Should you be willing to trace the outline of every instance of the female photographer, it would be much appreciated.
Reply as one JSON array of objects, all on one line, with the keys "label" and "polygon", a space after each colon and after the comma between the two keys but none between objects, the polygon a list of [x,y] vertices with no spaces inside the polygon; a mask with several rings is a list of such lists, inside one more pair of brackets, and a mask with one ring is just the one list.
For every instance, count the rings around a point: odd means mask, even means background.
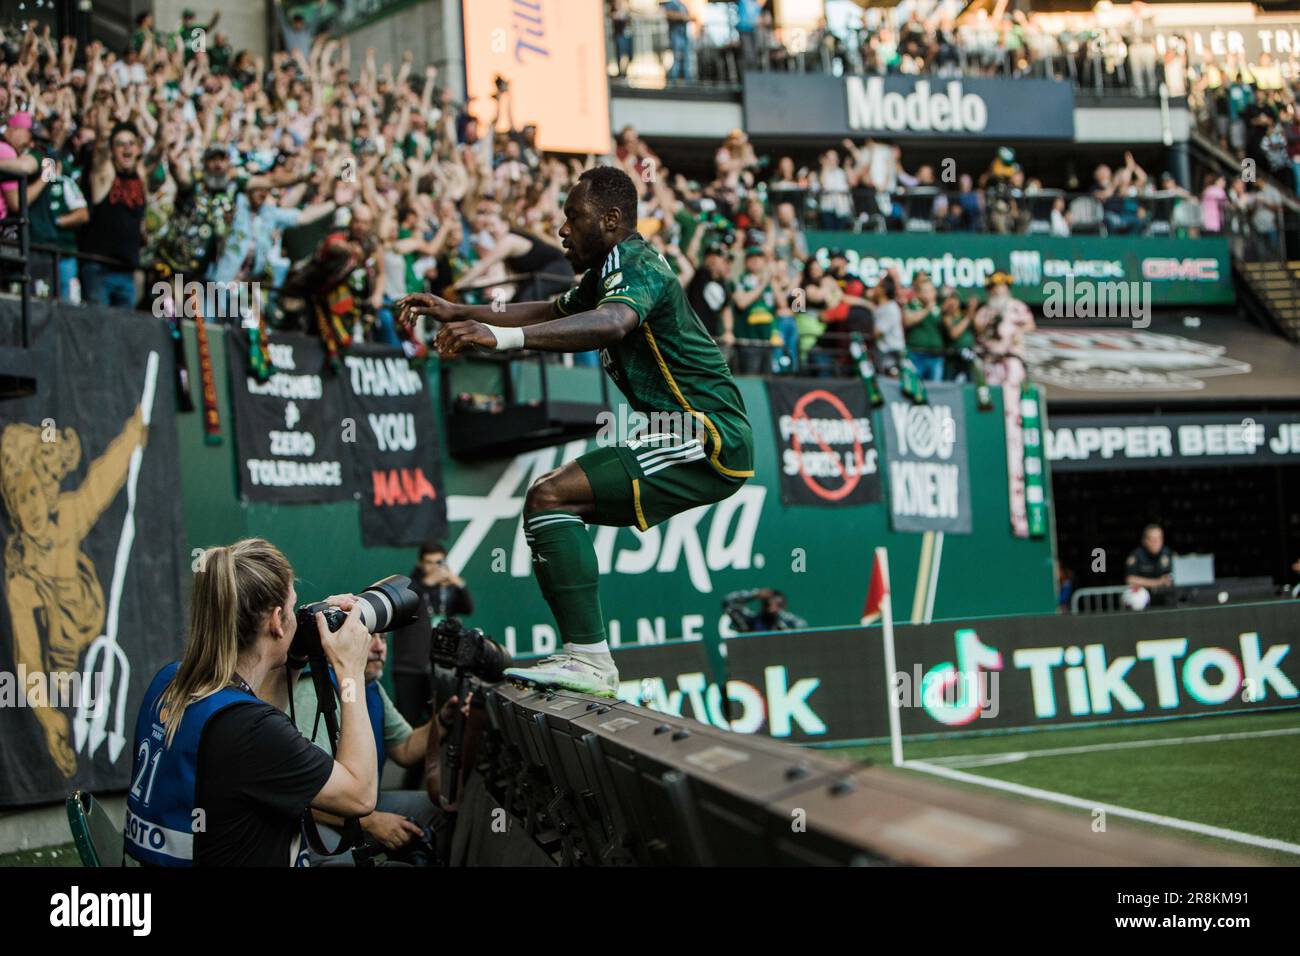
[{"label": "female photographer", "polygon": [[[335,759],[303,737],[284,711],[298,670],[285,666],[296,629],[294,575],[286,556],[264,539],[247,539],[203,553],[195,580],[188,643],[183,660],[163,668],[148,687],[136,725],[134,761],[125,827],[127,854],[139,863],[169,866],[293,865],[306,860],[300,821],[309,806],[345,816],[361,816],[373,810],[377,791],[377,757],[363,693],[341,694],[339,747]],[[350,613],[338,631],[331,633],[319,612],[315,619],[325,654],[343,686],[363,687],[370,640],[353,595],[337,595],[325,600]]]}]

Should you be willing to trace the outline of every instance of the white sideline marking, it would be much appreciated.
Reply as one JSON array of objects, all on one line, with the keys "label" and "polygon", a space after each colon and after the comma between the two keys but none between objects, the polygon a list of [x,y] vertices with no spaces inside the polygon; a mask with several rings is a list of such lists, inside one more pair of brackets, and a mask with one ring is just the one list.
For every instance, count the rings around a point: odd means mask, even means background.
[{"label": "white sideline marking", "polygon": [[996,765],[1019,762],[1033,757],[1066,755],[1116,750],[1213,742],[1300,734],[1300,727],[1265,730],[1132,741],[1119,741],[1100,744],[987,754],[957,755],[943,757],[927,758],[928,763],[957,768],[967,768]]},{"label": "white sideline marking", "polygon": [[964,782],[1089,811],[1101,810],[1111,815],[1263,848],[1300,855],[1300,845],[1219,827],[1075,797],[1060,793],[967,773],[963,771],[915,760],[907,760],[901,765],[906,769],[916,770],[953,780]]}]

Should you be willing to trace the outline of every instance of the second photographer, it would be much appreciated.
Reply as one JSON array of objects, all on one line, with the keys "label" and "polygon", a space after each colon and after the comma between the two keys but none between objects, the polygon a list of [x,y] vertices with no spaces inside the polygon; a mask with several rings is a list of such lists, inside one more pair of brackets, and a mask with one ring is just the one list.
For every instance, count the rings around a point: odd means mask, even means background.
[{"label": "second photographer", "polygon": [[[388,759],[403,767],[422,769],[433,721],[413,729],[388,697],[380,682],[387,654],[386,634],[372,634],[364,674],[364,704],[378,759],[378,777],[382,778],[384,764]],[[441,814],[423,790],[387,790],[378,792],[374,811],[358,820],[368,845],[363,853],[386,852],[391,859],[402,859],[405,854],[425,850],[431,835],[441,827]],[[328,751],[326,729],[318,714],[318,701],[313,683],[305,678],[296,685],[294,696],[294,716],[301,733],[323,750]],[[330,846],[337,842],[342,821],[330,813],[317,811],[315,815],[320,831]],[[311,852],[310,865],[353,865],[354,859],[350,853],[328,858]],[[339,682],[331,676],[336,691]],[[429,643],[425,625],[425,647]]]}]

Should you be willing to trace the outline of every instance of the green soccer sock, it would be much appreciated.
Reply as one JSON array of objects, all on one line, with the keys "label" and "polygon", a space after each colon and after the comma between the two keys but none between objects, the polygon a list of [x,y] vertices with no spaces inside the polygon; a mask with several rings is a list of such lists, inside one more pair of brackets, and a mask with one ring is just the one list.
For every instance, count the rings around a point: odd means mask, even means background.
[{"label": "green soccer sock", "polygon": [[582,645],[599,644],[607,639],[598,593],[599,573],[597,556],[585,523],[578,515],[562,511],[543,511],[525,516],[525,536],[533,553],[533,569],[543,596],[554,614],[563,643]]}]

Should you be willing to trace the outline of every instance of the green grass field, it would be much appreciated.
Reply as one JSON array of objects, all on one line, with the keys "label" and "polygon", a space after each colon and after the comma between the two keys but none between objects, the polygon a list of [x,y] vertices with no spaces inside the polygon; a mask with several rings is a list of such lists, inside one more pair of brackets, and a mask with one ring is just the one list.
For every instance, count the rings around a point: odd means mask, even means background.
[{"label": "green grass field", "polygon": [[63,845],[33,850],[26,850],[0,855],[0,867],[30,866],[45,867],[75,867],[82,866],[75,845],[71,841]]},{"label": "green grass field", "polygon": [[[1261,847],[1129,820],[1116,821],[1129,826],[1143,827],[1276,864],[1300,866],[1300,711],[1291,711],[942,740],[904,742],[904,759],[925,761],[976,775],[1092,801],[1221,828],[1295,845],[1296,852]],[[890,764],[889,744],[836,749],[835,753]],[[945,780],[945,785],[985,790],[978,784]],[[905,769],[900,771],[938,780],[933,774]],[[1008,799],[1029,800],[1022,795],[1004,794]],[[1060,807],[1067,812],[1082,814],[1085,810]]]}]

